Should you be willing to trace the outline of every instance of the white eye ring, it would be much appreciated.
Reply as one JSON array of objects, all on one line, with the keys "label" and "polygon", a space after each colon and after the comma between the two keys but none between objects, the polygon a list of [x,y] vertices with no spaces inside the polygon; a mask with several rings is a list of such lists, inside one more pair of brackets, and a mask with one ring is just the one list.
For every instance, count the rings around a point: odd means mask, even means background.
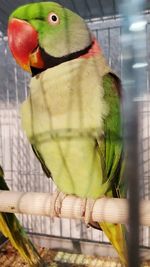
[{"label": "white eye ring", "polygon": [[48,16],[48,22],[53,25],[58,25],[60,21],[58,15],[55,13],[50,13]]}]

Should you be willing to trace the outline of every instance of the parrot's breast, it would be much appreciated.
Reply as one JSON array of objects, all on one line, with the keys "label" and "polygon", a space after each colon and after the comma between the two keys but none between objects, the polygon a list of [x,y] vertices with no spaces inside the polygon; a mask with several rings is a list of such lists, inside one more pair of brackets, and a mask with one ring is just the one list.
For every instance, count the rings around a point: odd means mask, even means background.
[{"label": "parrot's breast", "polygon": [[104,99],[104,93],[102,85],[102,79],[105,74],[109,72],[109,68],[104,64],[100,64],[100,57],[96,58],[84,59],[82,58],[70,61],[49,69],[31,79],[30,87],[30,94],[28,98],[22,105],[21,109],[22,125],[30,141],[42,155],[46,165],[52,173],[54,180],[60,191],[70,194],[75,194],[84,197],[99,197],[101,193],[102,173],[100,155],[96,143],[96,139],[100,138],[103,134],[103,122],[108,113],[108,107]]}]

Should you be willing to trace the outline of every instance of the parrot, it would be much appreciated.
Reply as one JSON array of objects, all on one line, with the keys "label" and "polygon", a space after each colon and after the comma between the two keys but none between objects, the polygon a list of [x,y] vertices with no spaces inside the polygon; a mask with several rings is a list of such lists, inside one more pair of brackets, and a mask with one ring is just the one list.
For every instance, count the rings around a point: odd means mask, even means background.
[{"label": "parrot", "polygon": [[[126,188],[123,176],[124,164],[124,159],[122,129],[121,102],[122,97],[121,90],[121,82],[119,78],[109,66],[103,54],[102,49],[96,38],[87,25],[84,19],[74,12],[55,2],[38,2],[24,5],[19,7],[13,11],[9,18],[8,25],[8,41],[9,47],[14,58],[20,67],[32,75],[29,87],[29,95],[21,105],[20,110],[22,126],[32,147],[34,152],[47,176],[52,178],[59,191],[66,195],[73,195],[84,199],[95,200],[102,197],[126,198]],[[109,223],[104,221],[98,222],[94,222],[88,217],[89,225],[98,228],[104,232],[116,250],[123,264],[127,265],[126,246],[126,240],[125,236],[126,230],[124,225]]]},{"label": "parrot", "polygon": [[[31,242],[24,229],[19,222],[19,221],[16,216],[12,213],[8,213],[0,212],[0,231],[5,237],[9,239],[13,247],[17,249],[20,255],[29,265],[30,266],[44,266],[44,263],[42,259],[37,251]],[[0,190],[9,190],[9,189],[4,179],[4,173],[2,168],[0,165]]]}]

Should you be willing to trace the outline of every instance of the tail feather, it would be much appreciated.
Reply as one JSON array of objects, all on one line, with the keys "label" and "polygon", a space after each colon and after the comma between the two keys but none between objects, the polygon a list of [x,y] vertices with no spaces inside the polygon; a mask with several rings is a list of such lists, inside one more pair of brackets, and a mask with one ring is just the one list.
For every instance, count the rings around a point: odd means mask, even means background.
[{"label": "tail feather", "polygon": [[[12,213],[0,213],[0,230],[4,236],[8,238],[10,241],[13,247],[15,247],[18,251],[23,259],[31,266],[45,266],[43,261],[39,254],[31,242],[26,233],[24,229],[19,222],[19,221],[16,216]],[[8,187],[4,179],[3,172],[3,171],[0,166],[0,190],[8,190]]]},{"label": "tail feather", "polygon": [[102,222],[101,221],[100,226],[106,235],[109,239],[111,243],[114,247],[118,253],[119,256],[122,263],[126,266],[127,266],[127,252],[125,238],[125,227],[123,225],[119,224],[114,224]]}]

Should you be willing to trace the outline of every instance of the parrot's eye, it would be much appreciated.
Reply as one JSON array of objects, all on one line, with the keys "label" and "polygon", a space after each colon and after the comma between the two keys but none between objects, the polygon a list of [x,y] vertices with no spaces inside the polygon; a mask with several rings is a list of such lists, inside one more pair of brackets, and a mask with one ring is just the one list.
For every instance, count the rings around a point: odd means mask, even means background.
[{"label": "parrot's eye", "polygon": [[55,25],[59,24],[60,21],[58,15],[54,13],[50,13],[48,16],[48,22],[51,24]]}]

